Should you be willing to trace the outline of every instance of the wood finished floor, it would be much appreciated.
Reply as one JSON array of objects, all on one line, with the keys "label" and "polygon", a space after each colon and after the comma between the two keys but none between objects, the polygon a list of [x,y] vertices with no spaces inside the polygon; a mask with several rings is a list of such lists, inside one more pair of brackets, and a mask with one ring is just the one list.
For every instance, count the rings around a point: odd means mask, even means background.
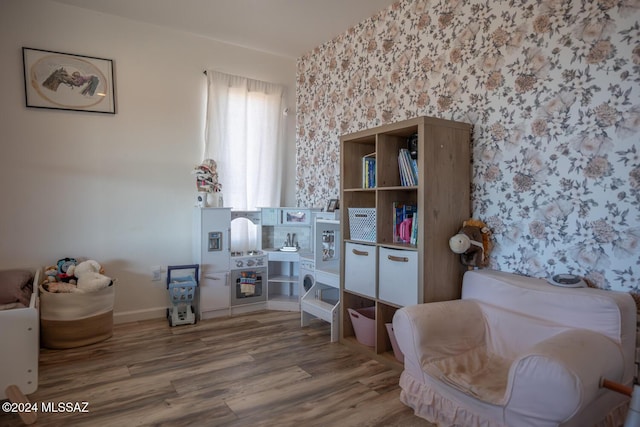
[{"label": "wood finished floor", "polygon": [[[197,324],[170,328],[164,319],[115,325],[113,337],[105,342],[80,348],[63,350],[40,350],[39,390],[29,396],[31,402],[89,402],[88,413],[39,413],[35,426],[350,426],[433,426],[418,417],[399,401],[399,373],[338,343],[329,343],[329,324],[316,320],[308,327],[300,328],[300,313],[267,311],[228,318],[201,321]],[[0,426],[22,425],[18,415],[0,412]]]}]

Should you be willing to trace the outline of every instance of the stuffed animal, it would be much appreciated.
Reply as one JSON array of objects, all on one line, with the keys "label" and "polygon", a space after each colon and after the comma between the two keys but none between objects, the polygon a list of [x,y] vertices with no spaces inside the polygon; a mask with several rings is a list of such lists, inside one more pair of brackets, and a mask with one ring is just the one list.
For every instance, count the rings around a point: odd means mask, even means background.
[{"label": "stuffed animal", "polygon": [[46,267],[44,271],[45,279],[44,277],[43,283],[45,283],[56,282],[57,280],[58,269],[56,265],[52,265],[47,267]]},{"label": "stuffed animal", "polygon": [[76,259],[67,257],[62,259],[58,260],[57,265],[57,281],[69,282],[73,278],[73,274],[69,272],[69,268],[72,268],[78,263]]},{"label": "stuffed animal", "polygon": [[451,249],[454,253],[460,254],[462,264],[472,267],[486,267],[488,263],[491,246],[490,239],[490,231],[484,222],[475,219],[471,219],[463,222],[463,227],[457,234],[450,238],[449,245]]},{"label": "stuffed animal", "polygon": [[77,279],[77,292],[90,292],[97,291],[112,285],[114,280],[102,274],[101,275],[102,268],[98,262],[94,260],[86,260],[68,269],[68,274],[73,274]]}]

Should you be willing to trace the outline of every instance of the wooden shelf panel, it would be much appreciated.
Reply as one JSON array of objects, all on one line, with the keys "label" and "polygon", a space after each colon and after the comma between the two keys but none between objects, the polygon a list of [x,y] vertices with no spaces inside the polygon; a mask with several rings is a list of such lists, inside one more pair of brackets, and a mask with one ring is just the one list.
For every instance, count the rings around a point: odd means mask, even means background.
[{"label": "wooden shelf panel", "polygon": [[270,277],[268,279],[269,282],[284,283],[298,283],[298,280],[299,282],[298,276],[293,276],[278,275]]}]

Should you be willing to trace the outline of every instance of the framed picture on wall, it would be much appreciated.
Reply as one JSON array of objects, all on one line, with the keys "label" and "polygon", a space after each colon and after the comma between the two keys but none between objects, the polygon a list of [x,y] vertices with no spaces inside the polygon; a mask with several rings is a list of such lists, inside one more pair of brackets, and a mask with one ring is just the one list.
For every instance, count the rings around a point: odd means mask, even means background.
[{"label": "framed picture on wall", "polygon": [[23,47],[23,59],[26,107],[69,110],[115,114],[115,95],[113,65],[113,60],[87,56],[35,49]]}]

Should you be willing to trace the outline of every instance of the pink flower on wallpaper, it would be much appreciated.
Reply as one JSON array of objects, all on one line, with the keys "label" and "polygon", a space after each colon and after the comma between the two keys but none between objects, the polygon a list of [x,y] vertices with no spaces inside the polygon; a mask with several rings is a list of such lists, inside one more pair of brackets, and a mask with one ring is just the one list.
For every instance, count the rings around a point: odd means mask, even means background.
[{"label": "pink flower on wallpaper", "polygon": [[546,15],[540,15],[536,17],[533,23],[533,30],[537,33],[546,33],[550,31],[551,30],[551,26],[549,16],[545,14]]},{"label": "pink flower on wallpaper", "polygon": [[593,179],[597,179],[602,177],[610,173],[611,166],[608,160],[604,157],[595,157],[591,159],[584,170],[585,177]]},{"label": "pink flower on wallpaper", "polygon": [[605,127],[614,125],[618,119],[619,115],[617,110],[607,103],[604,103],[597,106],[594,111],[597,119],[598,123]]},{"label": "pink flower on wallpaper", "polygon": [[505,139],[507,135],[507,131],[502,123],[494,123],[489,128],[491,135],[493,139],[498,141],[503,140]]},{"label": "pink flower on wallpaper", "polygon": [[542,119],[538,119],[533,122],[531,126],[532,134],[535,136],[540,137],[548,135],[547,121]]},{"label": "pink flower on wallpaper", "polygon": [[592,64],[596,64],[604,61],[611,58],[614,52],[614,48],[610,41],[606,40],[601,40],[593,45],[590,50],[586,58],[587,63]]},{"label": "pink flower on wallpaper", "polygon": [[603,219],[594,221],[591,225],[593,233],[596,240],[600,243],[611,243],[617,236],[612,226]]},{"label": "pink flower on wallpaper", "polygon": [[438,18],[438,23],[441,29],[442,29],[446,28],[450,26],[452,22],[454,17],[453,13],[449,12],[445,12],[447,13],[442,13]]},{"label": "pink flower on wallpaper", "polygon": [[504,222],[500,217],[496,215],[492,215],[487,218],[485,222],[488,226],[491,231],[494,235],[498,234],[499,235],[505,232],[506,226]]},{"label": "pink flower on wallpaper", "polygon": [[492,165],[487,168],[487,169],[484,175],[484,178],[486,182],[495,182],[499,180],[501,178],[502,174],[499,167],[496,165]]},{"label": "pink flower on wallpaper", "polygon": [[518,93],[523,93],[533,91],[535,87],[537,80],[534,75],[527,75],[521,74],[515,79],[516,91]]},{"label": "pink flower on wallpaper", "polygon": [[431,58],[427,57],[425,57],[420,60],[420,65],[424,73],[428,73],[432,71],[434,67],[434,62]]},{"label": "pink flower on wallpaper", "polygon": [[449,96],[439,96],[437,101],[438,107],[440,111],[448,110],[451,106],[453,102],[452,98]]},{"label": "pink flower on wallpaper", "polygon": [[529,231],[532,237],[542,240],[545,239],[546,235],[545,226],[543,222],[537,220],[532,222],[529,225]]},{"label": "pink flower on wallpaper", "polygon": [[522,173],[517,173],[513,179],[513,187],[515,191],[520,192],[526,192],[531,190],[535,182],[533,178],[529,175],[526,175]]},{"label": "pink flower on wallpaper", "polygon": [[459,48],[454,48],[450,51],[449,56],[449,58],[452,63],[457,63],[461,62],[463,56],[462,54],[462,50]]},{"label": "pink flower on wallpaper", "polygon": [[382,119],[383,123],[390,123],[393,119],[394,115],[393,111],[386,109],[382,111]]},{"label": "pink flower on wallpaper", "polygon": [[376,40],[372,39],[367,42],[367,47],[366,49],[369,54],[372,54],[377,50],[378,46]]},{"label": "pink flower on wallpaper", "polygon": [[508,32],[503,28],[498,28],[492,33],[491,38],[495,46],[500,47],[505,46],[508,42],[510,38],[510,36]]},{"label": "pink flower on wallpaper", "polygon": [[417,100],[416,101],[416,106],[421,109],[428,105],[430,102],[429,94],[426,92],[421,92],[418,96]]},{"label": "pink flower on wallpaper", "polygon": [[629,180],[630,184],[633,189],[640,190],[640,165],[638,166],[637,166],[629,172]]},{"label": "pink flower on wallpaper", "polygon": [[425,13],[420,16],[417,26],[419,30],[423,30],[427,28],[431,23],[431,19],[430,15]]},{"label": "pink flower on wallpaper", "polygon": [[371,89],[376,90],[381,89],[381,83],[378,77],[374,76],[373,76],[368,79],[368,83]]}]

